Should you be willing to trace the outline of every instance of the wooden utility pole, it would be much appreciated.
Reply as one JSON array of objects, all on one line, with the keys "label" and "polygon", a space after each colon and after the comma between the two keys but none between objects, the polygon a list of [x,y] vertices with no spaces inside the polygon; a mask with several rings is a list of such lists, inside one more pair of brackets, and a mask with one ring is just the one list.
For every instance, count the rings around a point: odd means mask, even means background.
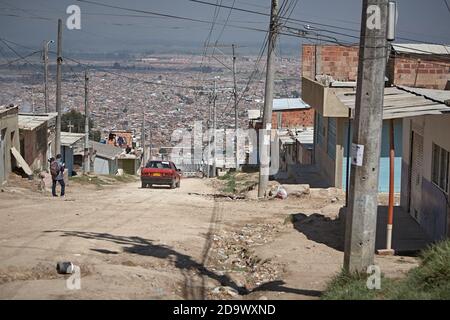
[{"label": "wooden utility pole", "polygon": [[260,150],[260,167],[259,176],[258,197],[260,198],[265,197],[265,193],[269,179],[270,157],[271,124],[272,120],[272,114],[274,83],[274,60],[275,48],[278,30],[278,0],[272,0],[270,22],[270,26],[268,43],[267,64],[265,88],[264,108],[263,115],[263,126],[260,130],[263,134],[262,139],[260,139],[260,146],[258,146]]},{"label": "wooden utility pole", "polygon": [[61,96],[62,74],[61,66],[62,64],[62,19],[58,19],[58,28],[57,51],[57,61],[56,84],[56,110],[57,114],[56,121],[56,138],[55,136],[56,142],[55,141],[56,148],[56,154],[61,154],[61,119],[62,115],[61,110]]},{"label": "wooden utility pole", "polygon": [[89,71],[85,70],[85,122],[85,128],[84,154],[84,158],[83,171],[86,175],[90,170],[89,149],[89,77],[88,72]]},{"label": "wooden utility pole", "polygon": [[368,266],[373,265],[374,259],[378,201],[377,199],[378,191],[379,165],[383,112],[383,100],[386,64],[388,0],[364,0],[363,2],[357,86],[353,132],[353,142],[351,147],[352,165],[349,192],[349,204],[347,209],[346,222],[344,262],[344,269],[351,272],[357,271],[366,272]]},{"label": "wooden utility pole", "polygon": [[232,44],[233,66],[232,68],[233,72],[233,77],[234,91],[233,89],[234,97],[234,101],[235,123],[235,137],[234,141],[235,159],[235,165],[236,171],[239,171],[239,163],[238,142],[238,109],[237,92],[236,71],[236,61],[235,50],[235,46],[236,45]]}]

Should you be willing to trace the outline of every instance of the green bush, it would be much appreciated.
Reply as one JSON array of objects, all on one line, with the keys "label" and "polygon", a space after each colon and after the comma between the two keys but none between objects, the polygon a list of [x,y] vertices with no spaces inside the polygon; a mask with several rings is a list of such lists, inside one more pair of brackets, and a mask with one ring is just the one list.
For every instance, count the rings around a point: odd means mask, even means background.
[{"label": "green bush", "polygon": [[367,274],[352,274],[342,271],[330,281],[321,299],[344,300],[369,299],[441,299],[450,300],[450,240],[445,240],[430,247],[422,252],[420,265],[410,270],[404,279],[390,279],[382,277],[380,290],[371,290],[366,287]]}]

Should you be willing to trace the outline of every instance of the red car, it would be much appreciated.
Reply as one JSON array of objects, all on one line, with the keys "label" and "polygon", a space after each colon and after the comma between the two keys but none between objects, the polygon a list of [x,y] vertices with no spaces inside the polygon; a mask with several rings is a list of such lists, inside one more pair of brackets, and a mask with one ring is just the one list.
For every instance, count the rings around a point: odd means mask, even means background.
[{"label": "red car", "polygon": [[152,187],[154,185],[169,185],[172,189],[180,187],[180,183],[181,177],[180,172],[181,170],[177,169],[174,163],[170,161],[158,161],[152,160],[147,163],[145,167],[141,169],[141,178],[142,188],[146,188],[148,186]]}]

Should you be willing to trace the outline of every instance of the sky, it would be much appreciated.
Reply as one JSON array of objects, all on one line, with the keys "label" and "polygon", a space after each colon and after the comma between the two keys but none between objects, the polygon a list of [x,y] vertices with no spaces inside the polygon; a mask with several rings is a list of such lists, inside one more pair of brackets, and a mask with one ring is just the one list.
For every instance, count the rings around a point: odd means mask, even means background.
[{"label": "sky", "polygon": [[[241,51],[258,52],[262,46],[269,21],[268,16],[215,7],[186,0],[88,0],[98,3],[121,7],[124,9],[110,8],[75,0],[0,0],[0,37],[33,48],[40,49],[43,40],[56,40],[57,32],[57,19],[62,17],[64,25],[68,15],[65,11],[69,5],[78,5],[81,10],[81,30],[69,30],[65,28],[63,32],[63,50],[76,53],[131,52],[202,52],[205,43],[236,44],[242,47]],[[329,33],[329,31],[359,36],[362,0],[287,0],[289,4],[298,3],[290,16],[291,21],[290,26],[295,28],[304,29],[307,21],[315,27],[316,33],[335,37],[342,41],[357,43],[358,39]],[[397,29],[397,42],[409,43],[415,41],[450,44],[450,9],[446,5],[444,0],[397,0],[399,15]],[[269,14],[271,0],[202,0],[202,1]],[[280,54],[299,54],[299,47],[301,43],[315,40],[282,35],[279,40]],[[130,11],[130,10],[149,11],[207,21],[203,23],[151,15],[147,13]],[[259,31],[236,28],[236,26],[259,29]],[[8,49],[1,43],[4,52]],[[214,25],[210,21],[217,21]]]}]

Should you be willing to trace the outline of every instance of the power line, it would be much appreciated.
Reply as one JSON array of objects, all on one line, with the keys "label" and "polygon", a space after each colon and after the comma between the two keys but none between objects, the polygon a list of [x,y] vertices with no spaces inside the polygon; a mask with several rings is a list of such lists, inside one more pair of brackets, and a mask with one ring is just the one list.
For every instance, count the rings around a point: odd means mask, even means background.
[{"label": "power line", "polygon": [[[293,24],[297,24],[301,23],[301,25],[308,24],[324,27],[332,28],[340,30],[349,31],[358,34],[360,30],[346,27],[342,27],[334,25],[322,23],[317,22],[309,20],[289,18],[290,22]],[[269,14],[262,12],[242,8],[234,7],[233,10],[243,12],[250,13],[255,15],[266,16],[270,16]],[[205,1],[199,0],[188,0],[188,1],[211,6],[216,6],[216,4]],[[409,38],[401,37],[397,37],[397,39],[402,40],[423,43],[424,41]],[[439,43],[426,42],[432,44],[444,45],[445,44]],[[225,5],[221,5],[221,7],[226,8],[230,8],[230,6]],[[285,17],[281,19],[286,19]]]},{"label": "power line", "polygon": [[[16,59],[3,64],[0,64],[0,67],[7,66],[19,61],[21,61],[23,60],[29,63],[26,59],[27,58],[32,56],[36,54],[36,53],[40,53],[43,51],[39,50],[41,51],[35,51],[29,54],[22,57],[20,57]],[[3,56],[3,53],[2,54]],[[5,59],[6,61],[6,58]]]},{"label": "power line", "polygon": [[[0,37],[0,41],[16,55],[20,58],[28,63],[34,68],[40,70],[38,71],[42,71],[39,69],[33,64],[29,61],[28,62],[27,57],[23,56],[19,53],[13,48],[8,44],[8,42],[1,38]],[[37,50],[37,52],[41,52],[41,50]]]},{"label": "power line", "polygon": [[447,1],[448,0],[443,0],[443,1],[449,12],[450,14],[450,6]]}]

